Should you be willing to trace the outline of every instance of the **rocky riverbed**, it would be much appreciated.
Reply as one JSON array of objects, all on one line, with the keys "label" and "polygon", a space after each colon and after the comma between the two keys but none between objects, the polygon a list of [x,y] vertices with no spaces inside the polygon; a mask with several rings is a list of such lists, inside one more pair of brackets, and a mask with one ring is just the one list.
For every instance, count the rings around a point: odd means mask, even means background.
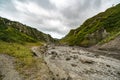
[{"label": "rocky riverbed", "polygon": [[[87,49],[78,47],[60,46],[48,46],[46,47],[33,47],[32,50],[34,54],[37,61],[32,69],[33,69],[32,73],[29,76],[29,78],[23,78],[24,75],[20,75],[15,69],[14,60],[14,58],[7,55],[0,55],[0,80],[120,80],[120,60],[117,58],[111,57],[106,55],[107,53],[106,51],[104,56],[104,54],[100,55],[103,51],[99,52],[94,50],[94,51]],[[29,70],[28,72],[30,72]]]},{"label": "rocky riverbed", "polygon": [[54,77],[54,80],[120,80],[120,61],[116,59],[108,57],[102,55],[87,51],[85,49],[77,47],[71,47],[59,46],[55,46],[53,47],[48,47],[48,49],[44,56],[44,58],[49,68],[53,73]]}]

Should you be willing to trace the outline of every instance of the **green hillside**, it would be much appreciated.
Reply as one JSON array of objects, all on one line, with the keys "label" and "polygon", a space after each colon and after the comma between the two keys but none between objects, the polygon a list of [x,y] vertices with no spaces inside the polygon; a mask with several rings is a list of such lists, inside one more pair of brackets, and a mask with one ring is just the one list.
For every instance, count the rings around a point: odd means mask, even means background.
[{"label": "green hillside", "polygon": [[70,31],[69,34],[64,37],[61,41],[62,43],[72,45],[84,46],[85,47],[91,46],[96,44],[100,44],[108,42],[120,35],[120,4],[117,5],[112,7],[108,9],[104,12],[102,12],[95,16],[87,20],[78,28]]},{"label": "green hillside", "polygon": [[0,17],[0,40],[2,40],[8,42],[16,42],[20,43],[27,42],[34,42],[38,41],[45,42],[54,42],[54,39],[49,35],[39,31],[37,29],[33,28],[30,27],[22,24],[18,22],[12,21],[9,20],[4,18]]},{"label": "green hillside", "polygon": [[32,28],[30,27],[22,24],[18,22],[12,21],[9,20],[4,18],[0,17],[0,55],[2,54],[11,56],[15,58],[15,61],[16,69],[23,73],[24,73],[25,69],[26,70],[32,69],[30,68],[35,65],[37,61],[34,57],[35,56],[33,52],[31,50],[32,47],[35,46],[43,46],[44,43],[52,43],[56,41],[49,35],[37,30],[38,29]]}]

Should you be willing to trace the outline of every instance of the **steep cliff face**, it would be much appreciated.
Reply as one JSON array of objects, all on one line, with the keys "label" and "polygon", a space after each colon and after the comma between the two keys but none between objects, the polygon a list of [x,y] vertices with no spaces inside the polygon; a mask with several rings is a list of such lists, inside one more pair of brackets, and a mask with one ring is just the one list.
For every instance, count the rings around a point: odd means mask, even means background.
[{"label": "steep cliff face", "polygon": [[71,30],[68,35],[67,35],[60,41],[63,43],[71,45],[75,45],[88,47],[93,45],[106,43],[114,39],[118,36],[120,35],[120,4],[117,5],[108,9],[104,12],[100,13],[97,15],[87,20],[78,28],[74,30]]},{"label": "steep cliff face", "polygon": [[39,41],[46,42],[54,42],[55,40],[48,34],[46,34],[42,32],[37,30],[38,29],[32,28],[30,27],[22,24],[18,22],[12,21],[9,20],[4,18],[0,17],[0,40],[11,42],[24,42],[22,41],[31,42]]}]

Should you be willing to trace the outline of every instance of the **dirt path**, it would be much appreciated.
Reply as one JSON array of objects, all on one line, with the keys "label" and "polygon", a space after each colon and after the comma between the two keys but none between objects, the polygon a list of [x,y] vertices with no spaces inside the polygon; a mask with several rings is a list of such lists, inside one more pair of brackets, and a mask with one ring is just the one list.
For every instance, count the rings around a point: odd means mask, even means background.
[{"label": "dirt path", "polygon": [[13,62],[15,60],[13,58],[7,55],[0,54],[0,70],[1,80],[24,80],[22,78],[16,70],[15,70]]}]

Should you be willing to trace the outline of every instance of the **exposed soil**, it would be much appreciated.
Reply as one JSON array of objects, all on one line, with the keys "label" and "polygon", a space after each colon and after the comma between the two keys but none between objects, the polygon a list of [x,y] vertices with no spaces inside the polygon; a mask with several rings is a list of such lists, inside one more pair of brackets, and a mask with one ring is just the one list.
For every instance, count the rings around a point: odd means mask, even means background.
[{"label": "exposed soil", "polygon": [[14,58],[7,55],[0,54],[0,80],[23,80],[22,76],[20,76],[18,72],[15,70],[14,63]]}]

